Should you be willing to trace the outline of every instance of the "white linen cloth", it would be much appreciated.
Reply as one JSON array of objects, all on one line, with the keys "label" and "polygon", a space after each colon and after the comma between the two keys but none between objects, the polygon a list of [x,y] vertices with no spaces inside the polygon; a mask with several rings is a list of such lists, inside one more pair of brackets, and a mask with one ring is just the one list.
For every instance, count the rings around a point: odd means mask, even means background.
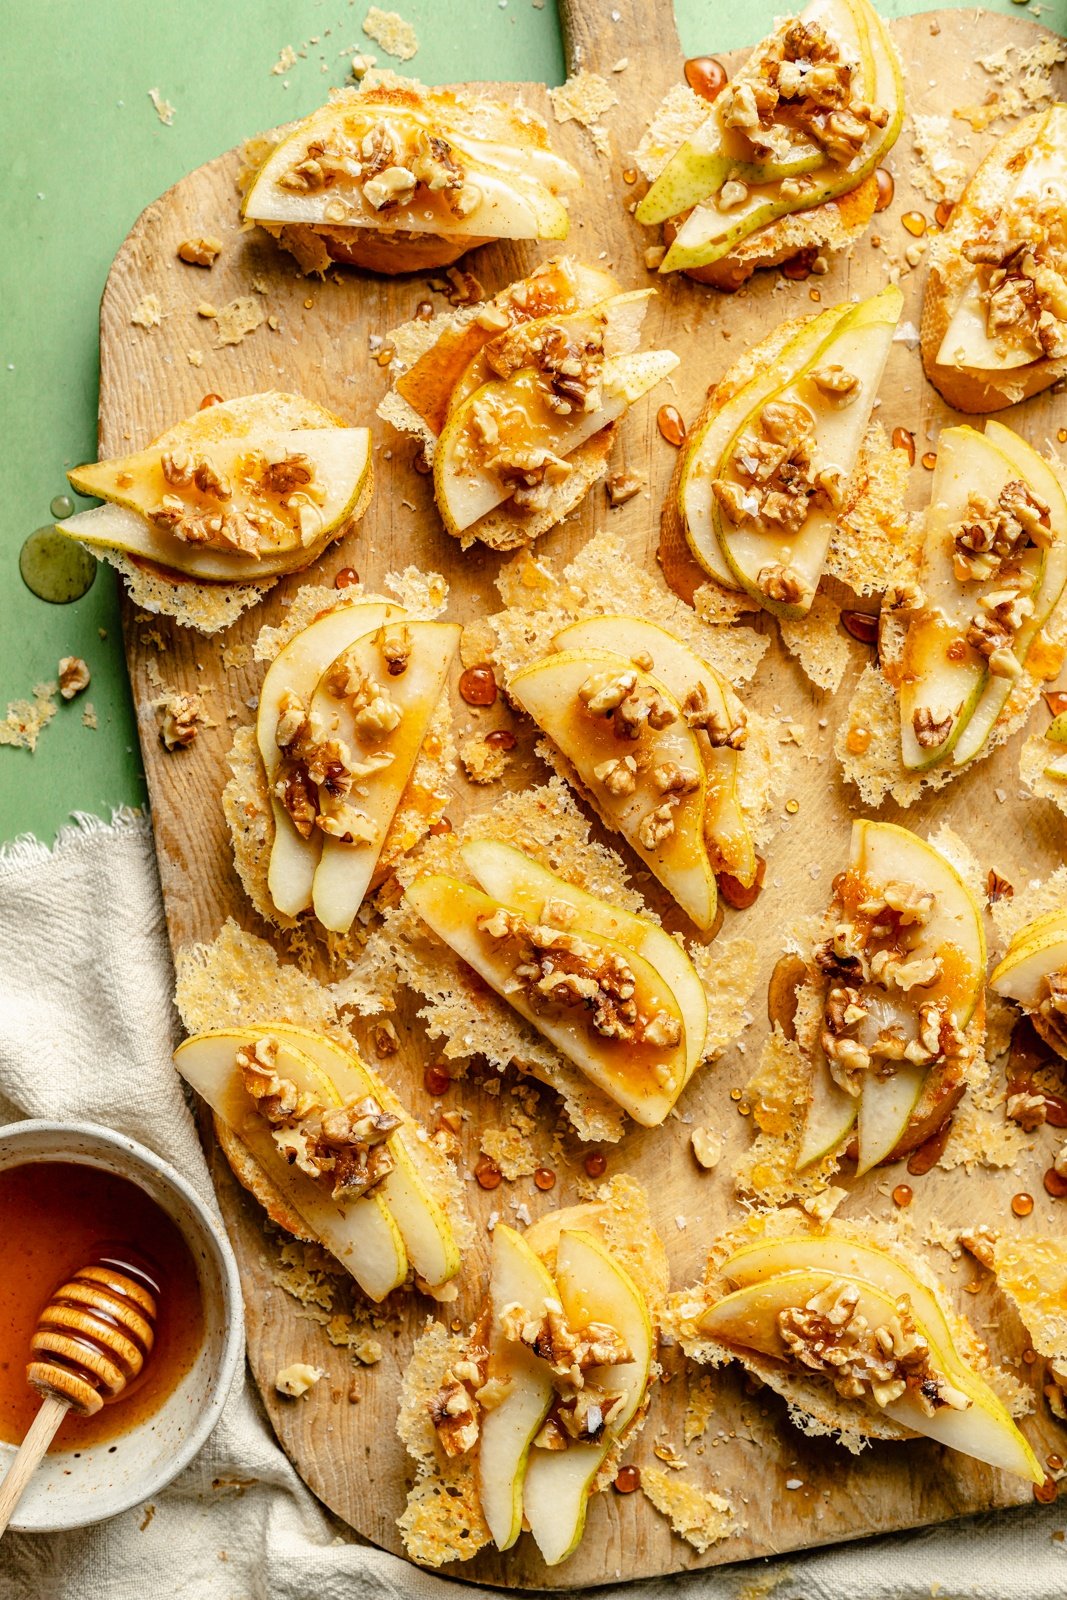
[{"label": "white linen cloth", "polygon": [[[147,1144],[181,1170],[206,1196],[211,1194],[205,1162],[170,1059],[177,1026],[171,1000],[173,980],[150,834],[143,818],[125,814],[109,826],[89,817],[64,831],[52,852],[30,839],[0,849],[0,1123],[31,1116],[103,1122]],[[350,1600],[352,1596],[452,1600],[494,1593],[434,1577],[355,1539],[304,1487],[273,1438],[250,1380],[241,1378],[212,1438],[197,1459],[155,1502],[151,1519],[141,1507],[92,1528],[59,1535],[8,1534],[0,1546],[0,1600],[153,1600],[156,1595],[186,1600]],[[1059,1600],[1067,1590],[1067,1544],[1053,1538],[1067,1523],[1067,1504],[980,1518],[804,1555],[624,1586],[618,1600],[737,1600],[774,1595],[783,1600],[950,1600]],[[255,1480],[241,1491],[212,1488],[213,1479]]]}]

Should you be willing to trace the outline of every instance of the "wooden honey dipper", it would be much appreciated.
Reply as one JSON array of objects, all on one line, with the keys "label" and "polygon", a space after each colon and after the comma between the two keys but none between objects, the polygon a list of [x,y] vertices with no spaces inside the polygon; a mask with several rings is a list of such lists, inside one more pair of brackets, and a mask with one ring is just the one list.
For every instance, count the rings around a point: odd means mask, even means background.
[{"label": "wooden honey dipper", "polygon": [[30,1345],[31,1357],[26,1370],[28,1382],[45,1398],[0,1487],[0,1533],[2,1537],[25,1489],[69,1410],[86,1417],[97,1413],[106,1401],[115,1400],[141,1371],[153,1347],[157,1305],[155,1287],[147,1275],[121,1261],[103,1260],[81,1269],[55,1293],[42,1312]]}]

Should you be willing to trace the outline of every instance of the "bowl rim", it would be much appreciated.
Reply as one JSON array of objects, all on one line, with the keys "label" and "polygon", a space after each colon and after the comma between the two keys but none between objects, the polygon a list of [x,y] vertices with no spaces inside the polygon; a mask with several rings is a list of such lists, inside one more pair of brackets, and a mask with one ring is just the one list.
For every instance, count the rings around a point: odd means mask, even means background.
[{"label": "bowl rim", "polygon": [[103,1125],[84,1121],[56,1121],[44,1118],[26,1118],[0,1125],[0,1148],[32,1135],[54,1135],[58,1148],[48,1159],[60,1161],[69,1155],[60,1142],[78,1138],[94,1140],[125,1155],[135,1168],[148,1169],[166,1186],[176,1191],[203,1224],[221,1276],[224,1332],[221,1351],[213,1366],[208,1397],[197,1420],[155,1478],[139,1481],[131,1493],[101,1515],[89,1515],[76,1511],[24,1525],[16,1512],[10,1523],[11,1530],[39,1533],[65,1531],[107,1521],[137,1506],[167,1487],[195,1459],[218,1423],[245,1355],[244,1307],[238,1267],[231,1243],[219,1218],[189,1180],[169,1162],[128,1135]]}]

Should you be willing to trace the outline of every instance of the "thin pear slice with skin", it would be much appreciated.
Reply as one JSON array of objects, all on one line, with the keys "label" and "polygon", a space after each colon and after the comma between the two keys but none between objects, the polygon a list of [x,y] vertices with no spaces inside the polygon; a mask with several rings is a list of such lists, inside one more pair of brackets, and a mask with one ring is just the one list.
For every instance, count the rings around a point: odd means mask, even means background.
[{"label": "thin pear slice with skin", "polygon": [[817,1048],[813,1059],[809,1102],[797,1162],[797,1171],[802,1172],[808,1167],[839,1149],[854,1127],[857,1117],[859,1098],[849,1094],[833,1079],[823,1051]]},{"label": "thin pear slice with skin", "polygon": [[503,1398],[483,1415],[479,1439],[477,1471],[480,1509],[498,1550],[507,1550],[517,1541],[522,1527],[524,1483],[533,1441],[551,1406],[555,1393],[550,1367],[524,1344],[504,1338],[501,1313],[517,1304],[536,1319],[543,1314],[546,1300],[559,1301],[557,1286],[545,1267],[517,1232],[501,1222],[494,1228],[491,1251],[489,1352],[486,1381],[497,1379],[508,1385]]},{"label": "thin pear slice with skin", "polygon": [[435,934],[469,965],[487,985],[642,1126],[659,1126],[671,1110],[687,1080],[685,1022],[672,989],[650,963],[630,949],[584,927],[579,936],[605,956],[618,958],[632,971],[636,985],[634,998],[640,1016],[650,1018],[661,1012],[677,1024],[678,1043],[667,1046],[606,1038],[594,1032],[586,1007],[533,1005],[514,972],[519,959],[515,940],[495,938],[484,926],[506,906],[491,896],[447,874],[430,874],[415,880],[407,890],[407,900]]},{"label": "thin pear slice with skin", "polygon": [[[330,1179],[313,1179],[285,1160],[271,1135],[271,1127],[243,1085],[235,1060],[237,1050],[257,1035],[246,1030],[217,1030],[191,1037],[178,1047],[173,1058],[180,1074],[248,1148],[269,1179],[307,1224],[310,1231],[341,1263],[370,1298],[379,1303],[408,1276],[408,1260],[399,1228],[383,1198],[374,1191],[343,1205],[332,1198]],[[279,1039],[277,1073],[314,1096],[321,1105],[338,1106],[344,1102],[330,1079],[303,1050]]]},{"label": "thin pear slice with skin", "polygon": [[[771,397],[775,403],[800,404],[815,418],[815,468],[836,470],[842,491],[854,471],[903,304],[900,288],[892,285],[857,305],[840,321],[806,368]],[[807,615],[822,576],[835,520],[834,510],[809,504],[806,520],[796,534],[774,534],[762,526],[732,525],[716,503],[712,518],[722,554],[736,583],[764,608],[777,615],[795,619]],[[805,596],[796,603],[770,599],[758,583],[760,570],[778,564],[792,569],[804,579]],[[821,392],[811,374],[828,365],[841,367],[860,381],[847,405],[835,404]],[[759,435],[758,413],[748,416],[728,444],[716,475],[744,486],[733,466],[734,455],[746,435]]]},{"label": "thin pear slice with skin", "polygon": [[1024,929],[1010,947],[990,977],[990,986],[997,994],[1031,1010],[1036,1008],[1047,995],[1047,979],[1067,967],[1067,918],[1063,918],[1059,923],[1032,937],[1026,937],[1028,930]]},{"label": "thin pear slice with skin", "polygon": [[[363,428],[324,427],[223,438],[206,443],[201,451],[224,477],[234,476],[235,493],[224,502],[192,488],[175,490],[165,479],[160,464],[162,448],[153,447],[136,455],[74,469],[68,475],[77,492],[104,498],[108,503],[79,513],[56,524],[60,532],[90,547],[132,555],[190,577],[209,582],[251,582],[307,567],[357,512],[368,491],[371,478],[370,431]],[[152,521],[152,514],[161,509],[164,495],[176,494],[195,512],[264,507],[271,520],[264,525],[262,552],[254,556],[236,550],[183,541]],[[323,503],[315,507],[317,521],[313,539],[303,543],[297,521],[282,510],[281,499],[240,489],[240,476],[258,456],[281,461],[294,454],[306,454],[315,466],[314,482],[324,493]],[[165,437],[169,447],[179,448],[172,431]],[[129,486],[118,483],[119,476],[133,477]],[[189,449],[199,451],[195,437]]]},{"label": "thin pear slice with skin", "polygon": [[461,856],[485,893],[534,922],[542,921],[546,901],[561,901],[575,908],[579,919],[576,927],[602,936],[645,958],[669,986],[677,1001],[685,1025],[687,1082],[702,1058],[707,1029],[707,998],[704,987],[685,951],[661,926],[642,916],[616,908],[564,880],[512,846],[490,839],[470,839],[461,846]]},{"label": "thin pear slice with skin", "polygon": [[[554,636],[553,647],[558,650],[601,648],[632,658],[643,653],[651,659],[653,672],[664,682],[679,705],[684,703],[689,690],[702,686],[709,706],[728,727],[744,719],[743,709],[719,674],[682,641],[658,625],[633,616],[600,615],[571,624]],[[728,872],[747,888],[754,882],[757,870],[755,844],[737,794],[737,780],[740,751],[727,746],[713,747],[706,732],[698,730],[697,734],[708,782],[703,828],[718,871]]]},{"label": "thin pear slice with skin", "polygon": [[668,376],[680,361],[672,351],[649,351],[605,359],[601,374],[602,405],[594,411],[561,417],[546,404],[537,374],[526,368],[509,379],[485,384],[450,414],[434,452],[434,485],[436,501],[447,530],[457,537],[513,495],[515,485],[509,486],[491,467],[476,465],[477,446],[470,460],[476,417],[485,413],[521,415],[521,447],[543,448],[564,459],[587,440],[618,419],[637,400]]},{"label": "thin pear slice with skin", "polygon": [[611,1417],[600,1442],[569,1441],[563,1452],[532,1448],[524,1483],[523,1508],[531,1533],[546,1564],[554,1567],[572,1555],[582,1540],[591,1488],[601,1464],[641,1404],[648,1389],[655,1337],[647,1303],[631,1277],[589,1232],[565,1230],[559,1236],[554,1276],[569,1325],[579,1331],[594,1321],[612,1326],[631,1350],[633,1360],[616,1366],[592,1368],[585,1375],[586,1381],[626,1398]]},{"label": "thin pear slice with skin", "polygon": [[284,646],[269,667],[260,689],[256,728],[257,743],[270,793],[274,830],[268,873],[268,889],[275,908],[284,915],[296,916],[311,906],[313,877],[321,852],[322,835],[314,831],[307,840],[301,836],[272,788],[283,757],[275,738],[283,695],[292,694],[304,706],[309,705],[315,688],[328,666],[351,645],[390,620],[402,620],[407,615],[398,605],[370,602],[338,607],[310,624]]},{"label": "thin pear slice with skin", "polygon": [[424,1179],[420,1165],[418,1132],[410,1114],[386,1084],[360,1059],[356,1051],[328,1037],[294,1025],[269,1023],[254,1031],[257,1037],[273,1037],[291,1044],[322,1069],[343,1101],[373,1097],[384,1109],[402,1117],[402,1124],[386,1141],[396,1164],[375,1189],[397,1223],[412,1270],[433,1289],[454,1278],[462,1262],[449,1217]]},{"label": "thin pear slice with skin", "polygon": [[351,797],[374,827],[375,839],[367,844],[351,844],[330,836],[325,837],[313,882],[312,901],[316,918],[328,931],[347,932],[369,888],[385,836],[400,803],[443,690],[459,642],[460,624],[411,620],[406,624],[412,642],[407,670],[396,676],[389,676],[375,634],[359,640],[343,656],[370,678],[383,684],[402,717],[396,729],[380,738],[360,736],[350,701],[336,699],[329,686],[332,667],[323,674],[311,704],[311,721],[325,736],[342,740],[358,763],[380,754],[392,755],[390,764],[359,782]]},{"label": "thin pear slice with skin", "polygon": [[868,1073],[862,1087],[857,1116],[857,1153],[856,1176],[860,1177],[887,1158],[897,1145],[919,1100],[926,1077],[926,1069],[909,1063],[900,1063],[891,1075],[885,1078]]},{"label": "thin pear slice with skin", "polygon": [[[958,1409],[942,1404],[931,1418],[909,1391],[882,1408],[871,1402],[870,1409],[903,1427],[992,1466],[1041,1484],[1046,1475],[1025,1439],[995,1395],[973,1369],[967,1385],[958,1384],[951,1364],[945,1357],[933,1331],[916,1315],[917,1330],[928,1342],[932,1367],[969,1398],[970,1406]],[[722,1298],[701,1315],[698,1323],[704,1332],[730,1346],[793,1364],[779,1331],[778,1316],[785,1310],[802,1307],[811,1299],[840,1280],[832,1273],[800,1268],[755,1282]],[[896,1319],[895,1299],[865,1280],[849,1280],[859,1292],[856,1311],[872,1327],[891,1325]]]},{"label": "thin pear slice with skin", "polygon": [[825,164],[808,174],[809,185],[800,196],[785,198],[781,192],[781,180],[751,185],[743,204],[724,211],[712,200],[697,205],[682,224],[659,269],[661,273],[689,270],[711,264],[731,252],[740,242],[779,217],[813,208],[857,188],[877,167],[898,139],[904,116],[904,87],[900,63],[887,31],[872,5],[862,4],[874,70],[874,86],[867,100],[886,107],[890,113],[886,127],[873,130],[856,157],[845,166]]},{"label": "thin pear slice with skin", "polygon": [[[986,423],[986,439],[1008,459],[1018,476],[1050,508],[1051,544],[1040,553],[1039,574],[1030,596],[1034,609],[1014,637],[1013,654],[1023,664],[1037,634],[1061,600],[1067,580],[1067,502],[1061,478],[1025,440],[993,418]],[[959,767],[975,757],[992,731],[1011,693],[1013,680],[989,676],[985,684],[982,696],[953,751],[953,763]]]},{"label": "thin pear slice with skin", "polygon": [[[724,125],[721,106],[713,107],[693,135],[680,146],[642,199],[635,213],[636,221],[647,227],[683,215],[718,191],[729,177],[747,183],[761,183],[814,171],[827,165],[824,151],[817,142],[798,137],[787,156],[759,158],[742,134]],[[815,0],[800,13],[800,22],[821,26],[842,48],[842,55],[858,60],[864,93],[874,94],[874,67],[865,18],[861,20],[861,7],[846,0]],[[760,59],[766,55],[770,39],[759,45],[733,81],[746,81],[757,74]]]},{"label": "thin pear slice with skin", "polygon": [[[988,676],[986,659],[962,640],[974,610],[978,585],[961,586],[953,570],[953,529],[964,514],[970,492],[980,492],[995,503],[1013,475],[1012,463],[988,436],[969,426],[942,429],[927,515],[920,575],[925,608],[909,625],[902,658],[900,695],[902,760],[908,771],[923,771],[943,760],[954,748],[976,708]],[[930,708],[937,717],[952,715],[951,729],[939,746],[920,746],[913,723],[920,707]]]},{"label": "thin pear slice with skin", "polygon": [[513,675],[508,691],[560,750],[609,827],[619,831],[698,928],[705,930],[713,923],[717,904],[717,887],[703,832],[707,784],[698,743],[665,685],[651,674],[636,670],[636,687],[658,693],[676,712],[674,721],[663,729],[650,730],[640,744],[649,757],[649,770],[671,763],[697,775],[696,787],[672,808],[673,832],[657,846],[647,848],[638,836],[641,823],[663,800],[646,773],[639,773],[634,795],[613,796],[594,771],[606,761],[626,757],[635,742],[615,736],[610,718],[589,716],[578,695],[588,678],[602,672],[620,673],[634,670],[628,657],[589,648],[555,653]]},{"label": "thin pear slice with skin", "polygon": [[759,371],[686,439],[678,493],[680,512],[687,542],[697,562],[719,583],[730,589],[738,589],[737,581],[725,559],[715,527],[716,505],[711,485],[730,443],[744,423],[814,362],[814,358],[840,324],[853,313],[852,303],[846,302],[811,317],[779,353],[774,361]]}]

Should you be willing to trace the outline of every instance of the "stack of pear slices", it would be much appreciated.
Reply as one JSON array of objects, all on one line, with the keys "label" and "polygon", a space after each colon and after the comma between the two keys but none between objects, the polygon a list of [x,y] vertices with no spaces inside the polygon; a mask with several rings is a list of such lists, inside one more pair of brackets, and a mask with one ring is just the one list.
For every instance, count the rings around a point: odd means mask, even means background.
[{"label": "stack of pear slices", "polygon": [[[712,395],[690,432],[672,492],[690,551],[709,576],[727,588],[743,591],[762,607],[784,618],[802,618],[809,611],[823,573],[836,512],[812,501],[804,523],[794,535],[753,518],[736,524],[725,515],[711,485],[719,479],[738,486],[743,496],[747,484],[736,466],[747,438],[760,438],[760,418],[770,404],[800,406],[812,418],[814,437],[813,472],[833,471],[843,490],[854,473],[903,304],[902,292],[892,284],[866,301],[842,303],[804,321],[771,359],[756,363],[755,376],[731,391],[728,379]],[[776,599],[759,575],[778,566],[795,574],[801,592],[798,599]],[[843,400],[819,385],[818,379],[839,369],[857,381]],[[725,403],[717,403],[718,392],[728,393]]]},{"label": "stack of pear slices", "polygon": [[[269,894],[278,913],[295,918],[310,909],[323,929],[346,934],[371,884],[382,848],[441,697],[459,643],[460,625],[412,618],[402,607],[386,602],[358,602],[328,611],[299,633],[276,655],[261,686],[256,728],[257,742],[271,796],[274,827],[268,874]],[[355,765],[390,758],[359,781],[354,798],[375,831],[371,843],[349,843],[313,828],[306,837],[297,829],[282,800],[287,764],[294,750],[279,748],[277,735],[284,708],[297,704],[308,714],[312,739],[343,740]],[[401,716],[396,728],[379,736],[358,731],[350,702],[335,692],[337,670],[344,663],[383,686]],[[385,630],[405,625],[410,646],[407,665],[401,674],[392,676],[381,648]]]},{"label": "stack of pear slices", "polygon": [[[671,351],[636,352],[651,290],[610,295],[593,306],[523,322],[500,335],[512,349],[520,343],[525,355],[507,377],[497,377],[482,348],[476,351],[465,370],[456,377],[449,399],[447,415],[434,452],[434,491],[445,528],[466,545],[478,535],[478,523],[515,494],[516,484],[493,465],[494,455],[504,442],[513,451],[548,452],[564,464],[580,446],[620,419],[632,404],[672,372],[680,359]],[[596,361],[596,388],[600,402],[585,410],[580,402],[549,405],[536,357],[537,346],[547,337],[559,338],[580,350],[589,339],[602,346],[603,358]],[[500,442],[486,445],[487,430]]]},{"label": "stack of pear slices", "polygon": [[[194,1035],[177,1048],[174,1059],[179,1072],[238,1141],[237,1176],[258,1195],[262,1175],[268,1196],[278,1193],[315,1238],[342,1264],[372,1301],[380,1302],[413,1272],[430,1290],[441,1287],[459,1271],[460,1253],[446,1207],[432,1191],[421,1131],[393,1093],[361,1059],[355,1048],[304,1028],[271,1021],[252,1027],[214,1030]],[[386,1141],[394,1166],[369,1192],[344,1204],[332,1199],[330,1179],[312,1179],[281,1154],[258,1102],[247,1092],[236,1059],[237,1051],[271,1039],[277,1044],[277,1073],[326,1110],[371,1097],[385,1110],[400,1117],[400,1125]]]},{"label": "stack of pear slices", "polygon": [[1053,1021],[1046,1020],[1046,1006],[1050,996],[1050,982],[1067,971],[1067,909],[1058,909],[1040,916],[1027,923],[1015,933],[1003,957],[990,976],[990,987],[1000,996],[1013,1001],[1030,1015],[1037,1030],[1059,1055],[1067,1057],[1067,1032],[1063,1025],[1066,1020],[1057,1010],[1053,1010]]},{"label": "stack of pear slices", "polygon": [[[938,1002],[962,1034],[967,1027],[983,994],[986,954],[981,908],[964,880],[942,853],[908,830],[895,825],[858,819],[853,825],[847,872],[827,922],[835,928],[846,907],[862,931],[855,907],[890,885],[902,885],[933,896],[933,906],[927,921],[916,928],[907,960],[939,959],[939,973],[932,985],[905,991],[871,981],[857,984],[866,1016],[851,1033],[858,1043],[868,1047],[882,1030],[896,1026],[905,1042],[917,1037],[919,1003]],[[800,1171],[856,1142],[857,1175],[862,1175],[897,1152],[906,1138],[909,1149],[933,1134],[949,1115],[965,1088],[958,1069],[939,1058],[924,1066],[905,1061],[884,1064],[894,1069],[884,1078],[872,1069],[864,1073],[857,1093],[851,1093],[834,1079],[821,1045],[816,1040],[811,1053],[811,1091],[797,1164]]]},{"label": "stack of pear slices", "polygon": [[[872,1401],[844,1401],[827,1385],[826,1409],[818,1413],[820,1421],[832,1423],[842,1410],[863,1407],[912,1434],[925,1436],[961,1453],[1040,1485],[1046,1473],[999,1398],[960,1351],[960,1339],[934,1290],[894,1254],[841,1225],[831,1224],[825,1232],[786,1233],[740,1246],[717,1265],[714,1279],[726,1290],[696,1319],[699,1331],[725,1347],[769,1382],[777,1371],[792,1370],[812,1383],[814,1374],[796,1363],[781,1338],[779,1318],[784,1310],[803,1307],[828,1288],[847,1287],[858,1292],[856,1312],[873,1329],[897,1322],[897,1301],[906,1296],[917,1332],[929,1346],[929,1365],[965,1402],[959,1406],[939,1405],[929,1416],[910,1388],[881,1408]],[[791,1403],[808,1410],[800,1391],[789,1390]],[[862,1420],[853,1425],[866,1432]]]},{"label": "stack of pear slices", "polygon": [[[898,58],[882,21],[868,0],[814,0],[800,14],[800,23],[820,26],[837,46],[843,59],[855,64],[854,99],[885,108],[889,113],[885,128],[873,130],[856,155],[845,164],[830,162],[819,143],[794,133],[787,152],[781,156],[759,156],[741,130],[725,126],[721,106],[712,110],[693,136],[678,149],[638,207],[635,218],[644,225],[673,221],[680,224],[659,270],[665,272],[697,270],[728,256],[738,245],[781,217],[838,199],[864,182],[888,153],[900,133],[904,111],[903,81]],[[761,63],[775,52],[777,33],[758,46],[738,75],[738,81],[758,80]],[[722,191],[727,181],[743,184],[746,193],[739,203],[723,204]],[[783,182],[802,176],[808,180],[799,189]],[[775,120],[781,129],[790,128],[784,117]]]},{"label": "stack of pear slices", "polygon": [[[633,1279],[591,1229],[596,1207],[579,1207],[570,1212],[550,1214],[521,1235],[501,1223],[493,1231],[489,1312],[487,1383],[498,1379],[506,1388],[503,1399],[481,1417],[477,1467],[481,1511],[499,1550],[511,1549],[526,1523],[547,1565],[556,1565],[573,1553],[582,1539],[588,1502],[601,1467],[636,1419],[648,1392],[657,1338],[648,1301]],[[578,1332],[594,1322],[610,1325],[625,1343],[631,1359],[621,1364],[587,1371],[585,1380],[622,1397],[599,1438],[590,1441],[570,1440],[562,1450],[541,1448],[534,1443],[557,1395],[550,1365],[522,1344],[504,1338],[502,1320],[504,1311],[517,1305],[535,1319],[542,1318],[547,1301],[561,1307],[569,1325]],[[555,1256],[551,1273],[542,1258]]]},{"label": "stack of pear slices", "polygon": [[[508,692],[550,738],[565,761],[567,776],[578,784],[609,828],[619,831],[693,923],[704,932],[713,925],[717,907],[716,872],[727,872],[746,888],[756,880],[758,864],[751,820],[742,806],[737,772],[744,758],[745,713],[732,689],[693,649],[665,629],[634,616],[600,615],[574,622],[555,636],[553,653],[513,674]],[[611,716],[589,716],[579,696],[584,685],[598,675],[632,675],[637,694],[656,694],[674,713],[673,720],[659,729],[646,724],[637,740],[617,737]],[[672,808],[673,831],[659,843],[650,847],[642,837],[642,822],[664,801],[653,780],[655,772],[672,764],[694,775],[696,784]],[[692,692],[702,695],[707,714],[734,735],[728,742],[717,745],[704,727],[690,726],[684,709]],[[638,762],[633,793],[615,794],[603,775],[605,764],[629,756]]]},{"label": "stack of pear slices", "polygon": [[[705,990],[685,950],[656,922],[612,906],[563,879],[517,848],[489,839],[470,839],[461,846],[461,860],[480,887],[445,873],[425,874],[410,885],[406,898],[430,929],[474,970],[485,983],[641,1126],[658,1126],[664,1121],[704,1054],[708,1012]],[[593,1028],[587,1007],[533,1002],[514,974],[519,958],[517,940],[496,938],[485,927],[501,911],[517,915],[525,926],[547,923],[565,929],[572,922],[577,937],[604,957],[619,957],[633,973],[638,1014],[644,1018],[661,1014],[673,1020],[678,1042],[668,1047],[604,1037]]]},{"label": "stack of pear slices", "polygon": [[[73,469],[67,476],[78,494],[99,497],[106,503],[57,523],[58,530],[98,554],[131,557],[168,572],[209,583],[253,583],[307,568],[363,512],[372,484],[370,431],[347,427],[331,413],[297,395],[264,393],[215,404],[174,425],[142,452]],[[259,530],[258,548],[252,554],[226,543],[222,536],[183,540],[157,517],[178,502],[188,516],[207,522],[225,512],[253,517]],[[206,465],[209,474],[183,482],[164,473],[164,455],[194,471]],[[278,479],[285,487],[270,488],[269,468],[290,468]]]},{"label": "stack of pear slices", "polygon": [[[1005,425],[990,419],[983,434],[968,426],[948,428],[941,432],[926,521],[920,578],[921,606],[908,627],[899,673],[902,758],[906,770],[921,772],[946,762],[959,769],[984,750],[999,724],[1036,640],[1061,600],[1067,580],[1067,499],[1060,476],[1032,447]],[[986,580],[959,579],[953,562],[955,537],[968,518],[968,502],[976,494],[995,506],[1006,487],[1021,482],[1049,511],[1041,542],[1025,537],[1015,555]],[[1017,572],[1025,613],[1010,644],[1016,667],[1013,673],[991,674],[989,661],[966,640],[968,626],[981,611],[982,598],[1003,590],[1010,570]],[[920,742],[916,731],[927,719],[946,730],[938,743]]]}]

